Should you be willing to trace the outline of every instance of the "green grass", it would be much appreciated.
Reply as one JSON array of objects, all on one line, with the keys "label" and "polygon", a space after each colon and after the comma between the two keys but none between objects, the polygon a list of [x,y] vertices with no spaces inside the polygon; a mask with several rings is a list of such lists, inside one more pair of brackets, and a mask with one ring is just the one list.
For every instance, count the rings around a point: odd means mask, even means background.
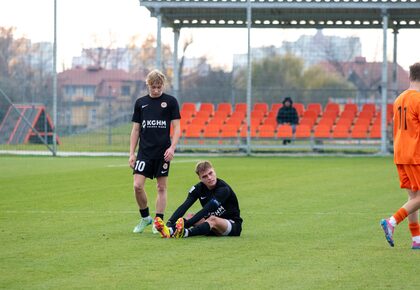
[{"label": "green grass", "polygon": [[[0,288],[11,289],[417,289],[419,283],[418,268],[420,253],[410,249],[411,241],[406,221],[398,228],[395,235],[396,247],[391,249],[387,244],[379,225],[380,219],[393,213],[406,199],[406,195],[398,186],[398,179],[391,157],[313,157],[245,158],[225,157],[211,158],[219,176],[231,184],[238,196],[244,221],[242,236],[238,238],[197,237],[179,240],[164,240],[148,231],[142,234],[130,233],[139,218],[132,192],[132,177],[125,158],[69,158],[0,156]],[[190,186],[197,181],[193,168],[197,158],[177,158],[171,166],[167,215],[171,214],[184,199]],[[148,180],[147,189],[152,210],[154,210],[155,182]]]}]

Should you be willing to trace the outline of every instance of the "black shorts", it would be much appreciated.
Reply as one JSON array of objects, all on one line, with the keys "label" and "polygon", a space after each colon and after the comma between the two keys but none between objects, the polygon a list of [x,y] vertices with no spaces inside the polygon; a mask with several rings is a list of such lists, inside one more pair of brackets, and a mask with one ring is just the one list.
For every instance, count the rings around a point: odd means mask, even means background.
[{"label": "black shorts", "polygon": [[230,236],[240,236],[242,229],[242,224],[237,222],[235,222],[231,220],[228,221],[232,224],[232,227],[231,232],[227,235]]},{"label": "black shorts", "polygon": [[166,162],[163,158],[161,159],[151,159],[149,160],[138,158],[137,159],[134,167],[133,174],[139,174],[151,179],[155,177],[159,177],[168,176],[170,166],[170,162]]}]

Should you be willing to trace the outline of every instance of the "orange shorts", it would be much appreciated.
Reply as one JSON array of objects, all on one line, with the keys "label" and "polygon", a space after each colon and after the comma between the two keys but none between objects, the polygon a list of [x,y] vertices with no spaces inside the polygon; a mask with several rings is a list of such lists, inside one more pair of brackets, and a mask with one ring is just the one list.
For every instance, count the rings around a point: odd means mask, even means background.
[{"label": "orange shorts", "polygon": [[415,192],[419,190],[420,188],[420,165],[412,164],[397,164],[397,169],[399,176],[400,182],[400,186],[401,188],[405,188]]}]

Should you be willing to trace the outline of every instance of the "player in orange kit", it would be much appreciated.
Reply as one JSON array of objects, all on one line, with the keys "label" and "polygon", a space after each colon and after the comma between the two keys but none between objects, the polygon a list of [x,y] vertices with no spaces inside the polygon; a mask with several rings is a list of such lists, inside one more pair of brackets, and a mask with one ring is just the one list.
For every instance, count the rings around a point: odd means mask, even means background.
[{"label": "player in orange kit", "polygon": [[418,211],[420,207],[420,61],[410,66],[410,87],[405,91],[395,100],[393,109],[394,113],[394,161],[397,167],[400,181],[400,187],[407,189],[408,195],[408,201],[390,218],[381,220],[381,225],[385,233],[385,236],[389,244],[393,247],[394,245],[393,233],[396,226],[408,217],[409,227],[412,237],[412,249],[420,249],[420,235],[419,216]]}]

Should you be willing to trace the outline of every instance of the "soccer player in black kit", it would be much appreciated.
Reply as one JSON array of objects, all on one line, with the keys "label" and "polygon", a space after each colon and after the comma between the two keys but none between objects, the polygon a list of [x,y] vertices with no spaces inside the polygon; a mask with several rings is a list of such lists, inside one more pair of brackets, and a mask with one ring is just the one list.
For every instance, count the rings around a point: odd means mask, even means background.
[{"label": "soccer player in black kit", "polygon": [[[146,76],[146,83],[148,87],[149,94],[138,99],[135,103],[132,119],[133,124],[130,139],[130,149],[129,166],[133,168],[134,184],[133,182],[135,196],[141,216],[140,221],[133,230],[134,233],[140,233],[144,231],[145,227],[152,223],[152,219],[149,212],[147,197],[145,190],[145,182],[146,178],[152,179],[156,176],[157,182],[156,217],[163,219],[167,198],[167,180],[169,171],[170,163],[174,156],[174,152],[180,136],[180,115],[178,102],[173,96],[163,93],[166,78],[159,70],[153,70]],[[170,130],[172,124],[173,132],[172,143],[170,136]],[[134,153],[139,143],[137,155]]]},{"label": "soccer player in black kit", "polygon": [[[163,239],[172,237],[176,238],[189,237],[200,235],[231,236],[240,236],[242,228],[242,219],[240,216],[239,202],[235,193],[227,183],[217,177],[215,170],[209,161],[201,161],[196,166],[196,172],[200,180],[200,182],[193,186],[190,190],[186,199],[173,214],[165,226],[162,219],[156,218],[154,222],[156,228],[160,233]],[[183,218],[184,214],[198,199],[203,208],[193,216],[188,219]]]}]

